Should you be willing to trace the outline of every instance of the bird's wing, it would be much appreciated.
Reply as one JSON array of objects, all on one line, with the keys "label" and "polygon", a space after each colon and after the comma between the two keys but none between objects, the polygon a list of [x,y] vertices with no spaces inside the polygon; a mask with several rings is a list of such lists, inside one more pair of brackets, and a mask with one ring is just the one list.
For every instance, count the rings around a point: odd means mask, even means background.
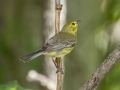
[{"label": "bird's wing", "polygon": [[45,44],[42,49],[46,49],[44,50],[49,51],[59,50],[65,48],[73,47],[77,41],[75,40],[77,40],[76,37],[77,36],[71,35],[73,34],[63,32],[59,32],[59,33],[50,38]]}]

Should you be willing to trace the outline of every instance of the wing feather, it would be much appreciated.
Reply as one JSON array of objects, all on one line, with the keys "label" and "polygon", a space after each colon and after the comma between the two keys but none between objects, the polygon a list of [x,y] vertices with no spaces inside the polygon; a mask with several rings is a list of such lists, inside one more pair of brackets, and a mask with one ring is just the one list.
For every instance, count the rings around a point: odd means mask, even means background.
[{"label": "wing feather", "polygon": [[42,49],[45,49],[45,51],[51,51],[58,50],[66,48],[72,47],[73,43],[74,44],[74,46],[77,41],[76,36],[73,35],[69,33],[63,32],[59,32],[59,33],[49,39],[45,44]]}]

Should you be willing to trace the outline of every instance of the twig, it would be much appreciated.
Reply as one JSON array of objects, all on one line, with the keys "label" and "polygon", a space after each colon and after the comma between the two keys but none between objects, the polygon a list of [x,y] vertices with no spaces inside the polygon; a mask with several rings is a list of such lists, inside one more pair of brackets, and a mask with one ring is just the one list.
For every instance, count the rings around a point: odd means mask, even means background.
[{"label": "twig", "polygon": [[34,82],[32,81],[38,81],[41,85],[45,87],[49,90],[55,90],[55,82],[51,79],[39,73],[34,70],[30,70],[28,73],[27,77],[26,77],[28,81]]},{"label": "twig", "polygon": [[81,90],[95,90],[95,89],[100,82],[105,76],[109,71],[117,62],[120,58],[120,45],[118,45],[115,49],[107,58],[108,59],[104,59],[106,60],[100,65],[92,76],[80,89]]},{"label": "twig", "polygon": [[[62,7],[61,3],[60,5],[60,0],[55,0],[55,33],[58,33],[60,30],[60,14]],[[57,72],[57,85],[56,90],[61,90],[62,86],[62,73],[61,72]],[[62,68],[62,59],[60,58],[56,58],[56,60],[55,60],[57,64],[58,68]]]},{"label": "twig", "polygon": [[[61,90],[62,88],[62,73],[61,72],[57,72],[57,85],[56,90]],[[61,68],[62,68],[62,59],[60,58],[56,58],[56,62],[58,67]]]},{"label": "twig", "polygon": [[60,13],[62,9],[62,5],[60,4],[60,0],[55,0],[55,33],[58,33],[60,30]]}]

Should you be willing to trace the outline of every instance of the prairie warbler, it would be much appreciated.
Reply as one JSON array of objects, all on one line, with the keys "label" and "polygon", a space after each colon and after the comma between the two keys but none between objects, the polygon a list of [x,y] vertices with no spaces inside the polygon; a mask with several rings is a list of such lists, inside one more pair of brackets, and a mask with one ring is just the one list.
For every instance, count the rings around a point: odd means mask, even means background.
[{"label": "prairie warbler", "polygon": [[55,61],[56,56],[58,58],[63,56],[71,52],[72,50],[75,46],[77,42],[77,38],[76,33],[77,33],[78,23],[82,20],[80,20],[71,22],[65,24],[60,32],[56,34],[47,41],[41,49],[34,52],[30,54],[24,56],[19,59],[25,62],[27,62],[37,57],[38,56],[43,55],[47,55],[51,57],[52,57],[52,59],[55,65],[56,65],[54,59]]}]

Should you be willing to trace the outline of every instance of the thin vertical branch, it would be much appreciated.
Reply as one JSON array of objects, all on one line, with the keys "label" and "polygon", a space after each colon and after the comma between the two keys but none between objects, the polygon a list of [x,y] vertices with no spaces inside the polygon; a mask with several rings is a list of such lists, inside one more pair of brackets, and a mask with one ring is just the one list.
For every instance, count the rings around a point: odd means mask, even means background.
[{"label": "thin vertical branch", "polygon": [[[60,13],[62,9],[62,5],[60,4],[60,0],[55,0],[55,33],[58,33],[60,30]],[[61,90],[62,86],[62,73],[61,72],[57,72],[57,85],[56,90]],[[62,59],[60,58],[56,58],[56,60],[55,60],[57,64],[58,68],[62,68]]]},{"label": "thin vertical branch", "polygon": [[61,3],[60,5],[60,0],[55,0],[55,33],[58,33],[60,30],[60,14],[62,7]]}]

